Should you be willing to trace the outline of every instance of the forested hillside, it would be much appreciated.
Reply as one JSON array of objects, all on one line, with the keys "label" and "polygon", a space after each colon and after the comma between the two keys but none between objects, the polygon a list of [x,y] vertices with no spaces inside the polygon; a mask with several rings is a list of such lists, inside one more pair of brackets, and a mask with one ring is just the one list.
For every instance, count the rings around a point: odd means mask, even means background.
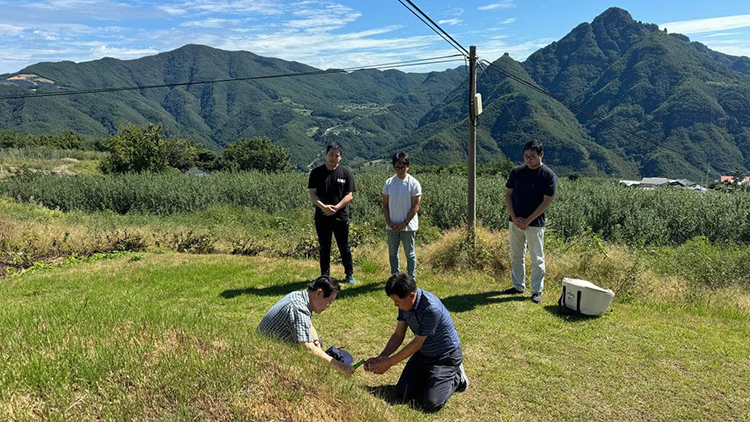
[{"label": "forested hillside", "polygon": [[[560,172],[577,172],[589,175],[686,177],[698,179],[750,169],[750,58],[729,56],[712,50],[681,35],[659,30],[658,26],[635,21],[626,10],[611,7],[590,23],[582,23],[563,38],[535,52],[522,64],[505,55],[479,68],[478,89],[484,99],[484,112],[478,120],[478,153],[480,163],[506,158],[520,161],[522,144],[531,139],[541,139],[547,147],[546,161]],[[165,135],[194,138],[217,150],[241,138],[268,136],[275,144],[291,148],[291,163],[303,170],[319,159],[324,145],[335,140],[344,144],[347,163],[355,167],[367,161],[385,158],[398,149],[410,150],[420,164],[452,164],[466,162],[468,122],[468,88],[466,67],[426,74],[371,70],[348,73],[212,84],[88,95],[0,101],[0,129],[14,129],[33,134],[60,133],[69,129],[90,137],[103,137],[114,133],[120,124],[163,124]],[[107,59],[83,63],[39,63],[12,75],[0,76],[0,96],[82,89],[153,85],[315,71],[303,64],[258,56],[248,52],[231,52],[189,44],[177,50],[131,61]],[[506,77],[505,72],[531,82],[590,113],[573,112],[557,101]]]}]

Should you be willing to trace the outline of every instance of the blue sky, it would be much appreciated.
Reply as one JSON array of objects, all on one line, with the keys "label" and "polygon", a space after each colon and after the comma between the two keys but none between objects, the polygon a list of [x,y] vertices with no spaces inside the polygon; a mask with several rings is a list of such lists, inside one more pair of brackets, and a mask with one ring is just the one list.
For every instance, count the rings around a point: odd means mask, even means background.
[{"label": "blue sky", "polygon": [[[172,0],[158,1],[136,0],[0,0],[0,74],[20,71],[25,66],[42,61],[87,61],[107,57],[132,59],[174,49],[189,43],[202,44],[227,50],[247,50],[261,55],[299,61],[320,68],[342,68],[451,54],[456,52],[395,0],[288,1],[284,0]],[[474,43],[481,58],[493,60],[508,51],[516,60],[523,60],[534,51],[562,37],[581,22],[589,22],[610,6],[627,9],[635,20],[667,27],[670,32],[679,32],[714,49],[728,54],[750,56],[750,1],[726,0],[720,2],[659,0],[600,1],[500,0],[412,0],[466,47]],[[458,62],[404,70],[423,71],[455,67]]]}]

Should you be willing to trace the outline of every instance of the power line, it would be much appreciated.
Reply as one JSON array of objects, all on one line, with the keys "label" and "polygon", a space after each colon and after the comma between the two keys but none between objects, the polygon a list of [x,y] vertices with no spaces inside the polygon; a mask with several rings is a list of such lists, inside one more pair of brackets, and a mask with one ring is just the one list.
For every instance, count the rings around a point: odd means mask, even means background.
[{"label": "power line", "polygon": [[[399,65],[429,60],[437,60],[442,59],[463,57],[463,54],[451,54],[453,55],[448,55],[436,57],[427,58],[423,59],[417,59],[397,62],[387,63],[376,65],[371,65],[366,67],[379,67],[384,66]],[[363,70],[363,67],[350,67],[343,70]]]},{"label": "power line", "polygon": [[198,81],[152,85],[142,86],[118,87],[68,91],[46,92],[32,94],[0,97],[0,100],[28,99],[48,97],[79,95],[99,93],[106,93],[139,90],[165,88],[243,81],[271,79],[289,77],[312,76],[319,75],[345,73],[361,70],[378,70],[443,63],[463,60],[460,54],[443,56],[380,64],[339,69],[316,70],[316,71],[281,74],[205,81]]},{"label": "power line", "polygon": [[[529,137],[523,129],[519,122],[514,115],[508,106],[504,101],[503,105],[510,115],[512,119],[517,127],[521,132],[526,140],[530,141]],[[493,89],[493,95],[497,95],[498,84],[493,84],[494,88]],[[485,74],[486,70],[482,65],[481,61],[478,62],[479,66],[483,74]]]},{"label": "power line", "polygon": [[[425,13],[410,0],[406,0],[415,10],[406,5],[403,0],[398,0],[402,5],[419,19],[427,26],[436,33],[455,49],[465,56],[469,55],[469,51],[459,43],[436,23]],[[430,23],[424,20],[427,19]]]}]

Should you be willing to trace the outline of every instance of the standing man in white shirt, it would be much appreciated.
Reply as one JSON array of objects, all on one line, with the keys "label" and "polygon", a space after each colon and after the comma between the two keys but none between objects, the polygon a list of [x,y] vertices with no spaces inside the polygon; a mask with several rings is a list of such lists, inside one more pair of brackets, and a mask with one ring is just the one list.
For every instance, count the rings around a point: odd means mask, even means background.
[{"label": "standing man in white shirt", "polygon": [[396,274],[400,272],[398,251],[400,242],[403,244],[407,263],[407,272],[409,277],[415,279],[416,256],[415,249],[415,241],[418,228],[418,212],[420,207],[422,191],[421,184],[415,178],[408,174],[410,162],[408,154],[404,152],[399,152],[392,157],[392,164],[396,174],[385,182],[383,189],[383,210],[387,228],[387,240],[389,251],[391,274]]}]

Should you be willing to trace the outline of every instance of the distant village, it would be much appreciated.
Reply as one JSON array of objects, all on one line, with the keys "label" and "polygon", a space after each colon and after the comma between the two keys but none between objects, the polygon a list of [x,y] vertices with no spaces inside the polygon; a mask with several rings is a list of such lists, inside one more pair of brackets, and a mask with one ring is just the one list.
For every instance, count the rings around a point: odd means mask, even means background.
[{"label": "distant village", "polygon": [[[702,192],[708,191],[709,189],[695,182],[685,179],[671,179],[660,177],[643,177],[640,181],[634,180],[620,180],[621,184],[631,187],[636,187],[649,190],[664,186],[669,186],[689,190],[694,190]],[[737,185],[750,185],[750,176],[745,176],[739,179],[735,176],[721,176],[713,181],[714,184]]]}]

